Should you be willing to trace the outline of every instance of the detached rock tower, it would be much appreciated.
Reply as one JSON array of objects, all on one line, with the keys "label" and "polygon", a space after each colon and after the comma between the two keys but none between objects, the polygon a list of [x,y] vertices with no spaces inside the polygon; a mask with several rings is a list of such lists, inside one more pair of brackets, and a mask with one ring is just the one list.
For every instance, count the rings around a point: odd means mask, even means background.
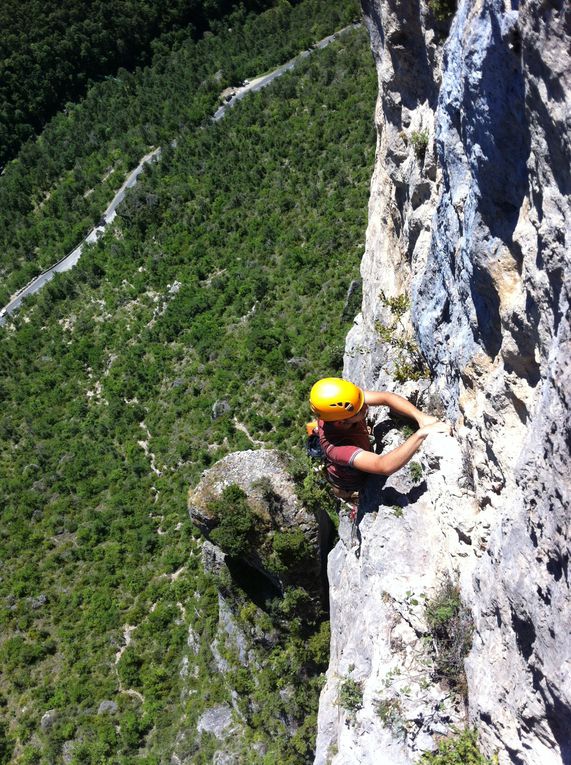
[{"label": "detached rock tower", "polygon": [[[329,565],[332,613],[332,652],[328,680],[321,699],[316,763],[405,765],[415,762],[456,724],[476,724],[484,754],[497,754],[500,765],[558,765],[571,763],[571,595],[569,587],[569,523],[571,504],[571,351],[570,311],[571,153],[571,6],[563,0],[462,0],[453,16],[444,21],[446,0],[362,0],[379,78],[377,161],[372,181],[366,251],[362,262],[363,305],[347,340],[344,376],[365,387],[395,390],[444,415],[454,424],[454,436],[428,439],[416,472],[405,471],[382,486],[372,486],[363,506],[357,540],[344,519]],[[447,580],[458,586],[473,621],[471,648],[466,660],[467,708],[434,671],[435,654],[426,606]],[[382,416],[378,426],[388,446],[403,436]]]}]

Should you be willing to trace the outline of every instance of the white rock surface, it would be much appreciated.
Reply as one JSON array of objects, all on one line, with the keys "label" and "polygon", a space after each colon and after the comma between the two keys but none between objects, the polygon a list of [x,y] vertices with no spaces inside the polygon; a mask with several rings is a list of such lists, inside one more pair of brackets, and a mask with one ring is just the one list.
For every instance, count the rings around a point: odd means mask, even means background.
[{"label": "white rock surface", "polygon": [[[412,0],[362,0],[379,75],[377,160],[372,181],[366,251],[362,261],[363,305],[347,340],[344,376],[369,388],[389,388],[447,416],[454,424],[454,438],[427,439],[420,458],[424,481],[415,490],[406,471],[369,490],[362,507],[360,557],[356,556],[347,522],[341,524],[341,540],[330,557],[332,659],[320,705],[316,763],[413,763],[463,712],[448,697],[433,714],[446,691],[431,683],[430,648],[422,638],[426,625],[417,593],[432,595],[446,574],[458,581],[475,623],[474,644],[467,662],[470,722],[477,724],[484,753],[498,753],[500,765],[555,765],[571,763],[571,597],[568,578],[569,553],[571,360],[569,238],[571,226],[571,10],[562,0],[536,1],[462,0],[446,37],[446,24],[435,22],[428,9]],[[412,328],[435,379],[398,385],[407,370],[401,346]],[[363,706],[350,721],[338,702],[339,687],[347,676],[363,684]],[[410,294],[411,306],[397,322],[389,300]],[[390,700],[400,719],[380,720],[377,702]],[[413,132],[429,139],[425,154],[415,153]]]},{"label": "white rock surface", "polygon": [[219,739],[227,737],[231,732],[232,720],[233,722],[232,709],[227,705],[223,704],[211,708],[202,714],[197,723],[197,730],[199,733],[204,732],[211,733]]}]

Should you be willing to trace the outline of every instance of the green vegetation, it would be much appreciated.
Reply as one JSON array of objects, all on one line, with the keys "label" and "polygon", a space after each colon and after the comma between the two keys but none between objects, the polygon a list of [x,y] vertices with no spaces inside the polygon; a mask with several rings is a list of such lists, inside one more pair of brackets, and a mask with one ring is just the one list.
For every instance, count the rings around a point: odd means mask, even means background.
[{"label": "green vegetation", "polygon": [[[244,735],[235,740],[238,758],[295,765],[312,761],[317,698],[326,661],[327,626],[305,618],[307,593],[294,587],[261,611],[232,582],[224,586],[238,605],[236,618],[256,643],[253,665],[246,672],[230,640],[224,642],[219,625],[219,581],[202,572],[200,544],[186,514],[186,493],[204,469],[230,451],[253,447],[249,437],[291,452],[301,448],[307,392],[314,378],[339,372],[340,353],[348,326],[341,318],[348,286],[357,274],[366,223],[367,196],[375,145],[372,117],[377,86],[365,31],[357,30],[321,51],[267,89],[242,101],[219,125],[203,119],[213,104],[205,97],[187,98],[187,78],[207,76],[200,68],[182,67],[183,42],[157,68],[103,83],[82,104],[57,117],[36,144],[27,147],[1,177],[2,212],[25,209],[6,235],[16,245],[1,263],[9,281],[25,262],[37,268],[35,249],[43,238],[39,218],[56,196],[60,200],[43,221],[47,241],[57,242],[82,216],[65,218],[65,209],[83,208],[83,186],[74,179],[91,132],[101,150],[92,173],[104,171],[123,134],[137,137],[116,160],[118,168],[129,152],[143,152],[175,118],[185,113],[176,141],[130,193],[111,230],[82,256],[77,268],[56,278],[0,329],[0,504],[2,508],[0,606],[4,730],[0,728],[0,753],[7,761],[58,763],[70,747],[74,763],[151,764],[169,761],[179,733],[191,731],[185,756],[194,763],[210,763],[217,745],[212,735],[195,731],[204,710],[235,699],[246,721]],[[279,52],[299,48],[298,21],[320,33],[333,31],[329,4],[313,2],[274,9],[244,22],[249,32],[223,33],[187,47],[221,51],[230,38],[260,38],[260,57],[271,57],[263,39],[272,24],[281,29]],[[285,565],[303,551],[299,537],[277,537],[276,564]],[[131,95],[115,101],[118,122],[107,122],[112,90]],[[230,410],[213,420],[211,407],[224,397]],[[221,672],[212,648],[216,641],[229,670]],[[96,714],[105,699],[117,704],[116,713]],[[49,189],[41,186],[43,172],[54,163]],[[50,726],[39,724],[47,710],[56,710]],[[231,66],[234,49],[229,44],[224,66]],[[219,85],[207,85],[213,102]],[[247,66],[244,52],[236,65]]]},{"label": "green vegetation", "polygon": [[435,597],[426,604],[426,617],[435,649],[435,665],[436,679],[445,681],[454,690],[460,695],[465,696],[467,692],[464,664],[464,660],[471,647],[473,627],[470,611],[461,602],[459,588],[453,584],[450,580],[446,580],[442,587]]},{"label": "green vegetation", "polygon": [[428,0],[428,6],[438,21],[449,21],[456,11],[457,7],[457,0]]},{"label": "green vegetation", "polygon": [[411,138],[411,142],[416,156],[419,161],[423,160],[428,146],[429,138],[428,131],[424,130],[425,131],[413,131]]},{"label": "green vegetation", "polygon": [[422,479],[423,473],[422,465],[419,463],[414,461],[409,463],[409,470],[411,478],[415,484],[419,483]]},{"label": "green vegetation", "polygon": [[436,752],[427,752],[423,754],[420,761],[421,765],[497,765],[497,757],[488,758],[481,754],[478,745],[476,729],[467,729],[462,731],[457,730],[453,736],[440,741]]},{"label": "green vegetation", "polygon": [[338,504],[331,491],[322,465],[315,471],[315,463],[304,453],[297,453],[291,467],[291,474],[296,484],[297,495],[308,510],[315,513],[325,510],[337,530],[339,523]]},{"label": "green vegetation", "polygon": [[356,681],[351,678],[346,678],[341,685],[339,693],[339,697],[338,701],[341,706],[349,712],[354,714],[357,711],[363,707],[363,692],[362,683]]},{"label": "green vegetation", "polygon": [[250,507],[245,492],[235,485],[225,488],[220,499],[210,504],[209,510],[218,520],[218,524],[211,534],[213,542],[229,555],[235,557],[239,557],[247,555],[255,545],[260,521]]},{"label": "green vegetation", "polygon": [[403,294],[390,298],[381,291],[379,298],[380,302],[390,311],[391,319],[388,324],[380,321],[375,322],[375,328],[379,336],[393,351],[391,361],[391,373],[396,381],[402,383],[412,380],[417,380],[429,376],[430,372],[421,354],[416,341],[403,321],[403,317],[410,308],[410,301],[407,295]]},{"label": "green vegetation", "polygon": [[[214,27],[218,31],[197,41],[177,35],[170,45],[156,44],[153,65],[130,73],[124,69],[90,88],[84,100],[54,117],[37,140],[26,142],[17,159],[7,165],[0,179],[0,306],[7,304],[9,296],[73,249],[96,222],[127,174],[152,147],[169,145],[173,138],[194,132],[197,127],[208,123],[218,104],[221,90],[279,65],[330,32],[347,24],[356,14],[356,0],[346,0],[333,4],[318,0],[309,0],[293,5],[284,1],[256,17],[242,8]],[[142,214],[157,198],[145,196],[140,188],[132,192],[133,203]],[[212,7],[225,6],[223,0],[213,0]],[[127,16],[129,25],[137,16]]]},{"label": "green vegetation", "polygon": [[276,532],[273,536],[272,542],[274,557],[274,567],[277,572],[284,571],[299,565],[310,556],[311,552],[304,534],[298,527],[281,532]]},{"label": "green vegetation", "polygon": [[390,729],[394,736],[402,736],[406,731],[404,719],[402,713],[402,704],[399,698],[393,696],[393,698],[378,700],[375,703],[376,710],[379,717],[385,726]]},{"label": "green vegetation", "polygon": [[319,630],[312,635],[308,641],[308,649],[312,660],[316,667],[326,668],[329,662],[329,649],[331,637],[330,626],[330,621],[323,621],[320,625]]},{"label": "green vegetation", "polygon": [[[219,686],[218,696],[211,695],[210,681],[204,676],[199,685],[191,685],[209,696],[208,703],[201,706],[192,698],[192,716],[196,720],[201,711],[215,703],[231,701],[230,693],[239,694],[235,697],[242,718],[240,735],[224,745],[239,762],[267,763],[272,761],[293,765],[313,761],[313,749],[316,723],[316,700],[324,679],[322,675],[328,664],[329,623],[308,620],[304,593],[291,588],[282,599],[276,598],[270,603],[267,611],[260,610],[231,582],[226,582],[223,588],[226,605],[232,609],[232,618],[236,629],[249,637],[249,662],[246,668],[240,658],[238,645],[229,634],[218,632],[216,639],[218,652],[228,667]],[[208,763],[212,761],[216,743],[203,735],[195,742],[193,762]],[[267,750],[266,757],[252,753],[261,742]],[[288,721],[299,726],[293,734],[287,732],[284,725]]]},{"label": "green vegetation", "polygon": [[[209,513],[216,522],[216,526],[210,534],[212,541],[231,557],[246,559],[254,554],[260,556],[269,569],[279,574],[300,567],[315,553],[310,548],[302,529],[296,528],[270,532],[270,524],[269,517],[264,517],[253,509],[244,491],[233,483],[224,489],[219,500],[211,502],[208,507]],[[270,487],[265,489],[264,499],[268,506],[268,511],[275,510],[275,503],[279,499],[272,490],[268,480],[261,479],[258,484],[266,487],[266,480]]]},{"label": "green vegetation", "polygon": [[413,590],[409,590],[405,593],[405,597],[406,603],[410,606],[417,606],[420,602],[418,598],[425,600],[427,596],[422,592],[417,598]]},{"label": "green vegetation", "polygon": [[[152,50],[159,53],[176,40],[191,36],[197,37],[231,11],[236,4],[227,0],[136,0],[122,0],[114,3],[112,9],[102,0],[65,0],[59,3],[41,3],[36,0],[8,0],[0,6],[0,101],[3,105],[0,127],[0,167],[15,153],[22,143],[44,126],[46,120],[68,101],[73,101],[83,95],[89,83],[106,75],[114,75],[119,67],[129,69],[150,59]],[[260,10],[270,2],[244,2],[246,8]]]},{"label": "green vegetation", "polygon": [[403,315],[410,309],[410,298],[404,293],[394,297],[386,297],[382,291],[380,297],[380,298],[383,305],[390,309],[396,319],[400,320]]}]

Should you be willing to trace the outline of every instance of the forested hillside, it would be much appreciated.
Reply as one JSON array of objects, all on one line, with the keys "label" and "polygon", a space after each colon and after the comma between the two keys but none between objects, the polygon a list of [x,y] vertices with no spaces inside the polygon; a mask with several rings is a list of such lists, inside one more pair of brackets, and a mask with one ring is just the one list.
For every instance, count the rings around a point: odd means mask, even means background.
[{"label": "forested hillside", "polygon": [[[236,4],[230,0],[121,0],[111,3],[103,1],[72,0],[40,2],[36,0],[6,0],[0,7],[0,101],[3,107],[0,117],[0,167],[15,154],[23,142],[38,132],[66,101],[73,101],[83,95],[89,83],[116,73],[118,67],[129,69],[149,61],[153,52],[167,50],[174,40],[190,36],[197,37],[230,12]],[[271,0],[248,0],[241,5],[246,9],[259,10],[272,4]]]},{"label": "forested hillside", "polygon": [[[85,193],[112,168],[123,171],[136,153],[166,137],[175,141],[132,191],[110,230],[69,273],[57,277],[0,330],[0,502],[1,506],[0,657],[5,672],[0,682],[0,762],[33,763],[157,763],[168,762],[178,733],[194,730],[202,710],[234,694],[247,725],[247,737],[236,743],[249,763],[298,763],[312,761],[317,696],[328,640],[318,622],[303,625],[298,617],[300,593],[291,593],[262,612],[244,601],[244,619],[260,621],[277,636],[270,653],[258,658],[254,674],[235,669],[222,676],[214,665],[210,645],[218,616],[216,583],[200,569],[197,537],[186,516],[185,495],[205,467],[230,451],[267,443],[299,453],[309,385],[318,376],[340,371],[343,340],[356,306],[346,304],[363,248],[369,180],[375,145],[372,117],[377,85],[364,30],[352,31],[259,94],[249,96],[216,125],[207,119],[225,78],[206,78],[223,66],[250,78],[272,63],[271,44],[284,57],[348,22],[356,10],[351,4],[333,9],[315,1],[294,8],[285,5],[244,21],[244,29],[185,44],[153,68],[103,84],[80,105],[57,117],[36,145],[29,147],[1,178],[6,200],[23,211],[11,233],[23,264],[33,243],[50,240],[51,256],[61,247],[61,233],[83,225],[86,199],[104,200],[110,189],[102,183],[92,194]],[[191,762],[210,762],[216,745],[211,733],[194,735]],[[198,648],[189,671],[189,633],[196,637]],[[203,69],[188,64],[197,50],[205,53]],[[294,730],[284,724],[284,709],[297,721]],[[252,69],[247,66],[245,39],[253,51]],[[51,168],[49,189],[41,186],[45,168]],[[43,252],[32,257],[45,266]]]},{"label": "forested hillside", "polygon": [[208,121],[218,103],[220,93],[228,85],[256,75],[284,62],[328,33],[345,25],[356,15],[356,3],[350,0],[325,8],[322,0],[309,0],[297,6],[284,3],[258,16],[239,11],[228,20],[229,26],[196,42],[191,38],[178,44],[174,49],[157,53],[154,65],[131,74],[125,70],[91,88],[84,101],[55,116],[37,141],[26,144],[17,159],[6,167],[0,178],[0,307],[7,303],[10,295],[43,270],[67,254],[99,219],[113,193],[121,184],[128,169],[132,168],[151,146],[162,145]]}]

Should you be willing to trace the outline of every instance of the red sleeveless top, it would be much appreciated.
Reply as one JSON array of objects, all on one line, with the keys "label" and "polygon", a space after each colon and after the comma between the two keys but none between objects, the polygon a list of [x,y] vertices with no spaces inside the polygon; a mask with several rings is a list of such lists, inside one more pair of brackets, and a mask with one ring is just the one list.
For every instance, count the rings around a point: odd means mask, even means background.
[{"label": "red sleeveless top", "polygon": [[336,422],[328,422],[318,421],[318,432],[321,446],[325,455],[326,465],[329,480],[335,486],[342,489],[358,491],[362,488],[368,475],[352,466],[355,456],[362,451],[373,451],[365,419],[363,419],[344,429],[338,428]]}]

